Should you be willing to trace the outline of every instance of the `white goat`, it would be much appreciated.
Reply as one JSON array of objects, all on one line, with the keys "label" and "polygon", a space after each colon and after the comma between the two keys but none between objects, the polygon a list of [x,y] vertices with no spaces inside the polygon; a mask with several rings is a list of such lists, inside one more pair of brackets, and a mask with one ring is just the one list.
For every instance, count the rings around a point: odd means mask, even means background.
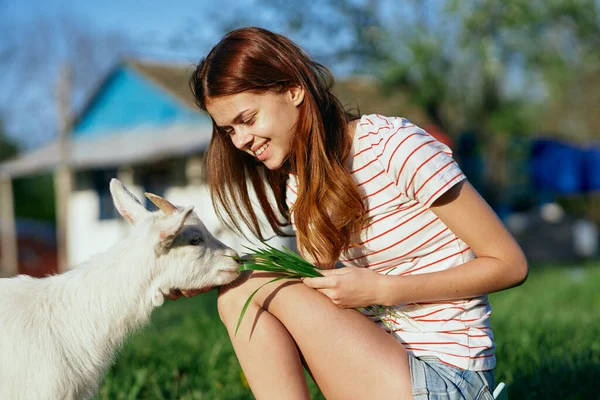
[{"label": "white goat", "polygon": [[85,399],[93,396],[112,361],[116,350],[124,341],[128,334],[148,321],[153,308],[163,304],[165,296],[173,289],[195,291],[229,283],[238,276],[237,253],[213,237],[190,207],[180,210],[160,197],[150,194],[146,195],[164,211],[148,212],[119,180],[112,179],[110,188],[114,203],[120,214],[135,226],[131,234],[104,253],[97,255],[79,267],[65,273],[41,279],[19,276],[0,280],[0,400]]}]

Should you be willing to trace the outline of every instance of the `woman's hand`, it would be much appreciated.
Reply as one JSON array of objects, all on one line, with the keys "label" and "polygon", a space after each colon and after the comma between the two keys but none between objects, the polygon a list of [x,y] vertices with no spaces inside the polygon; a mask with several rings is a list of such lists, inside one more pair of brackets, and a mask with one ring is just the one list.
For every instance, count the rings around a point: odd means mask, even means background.
[{"label": "woman's hand", "polygon": [[164,297],[170,300],[175,300],[179,299],[182,295],[186,297],[191,297],[202,293],[207,292],[213,289],[212,287],[207,287],[209,288],[201,289],[187,290],[171,289],[169,293],[167,293]]},{"label": "woman's hand", "polygon": [[346,267],[336,269],[320,271],[325,277],[307,278],[302,278],[303,283],[309,287],[316,289],[331,299],[334,304],[341,308],[355,308],[364,307],[375,304],[379,304],[378,297],[384,276],[367,268]]}]

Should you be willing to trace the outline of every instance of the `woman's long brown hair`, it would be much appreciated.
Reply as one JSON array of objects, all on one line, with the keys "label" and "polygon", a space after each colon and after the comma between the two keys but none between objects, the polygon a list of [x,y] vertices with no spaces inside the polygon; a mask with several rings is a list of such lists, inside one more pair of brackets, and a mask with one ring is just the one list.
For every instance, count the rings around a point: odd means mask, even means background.
[{"label": "woman's long brown hair", "polygon": [[[348,122],[356,117],[346,112],[332,91],[334,77],[327,68],[312,60],[296,45],[284,36],[259,28],[250,27],[232,31],[223,38],[197,66],[190,80],[190,87],[200,108],[206,111],[206,103],[217,97],[249,91],[260,93],[271,91],[277,93],[296,86],[302,87],[305,91],[288,160],[279,170],[270,170],[250,155],[235,148],[229,137],[219,132],[213,119],[213,133],[206,160],[208,179],[212,200],[220,220],[242,234],[241,221],[259,238],[264,240],[259,220],[250,200],[250,189],[254,191],[270,226],[277,235],[285,235],[283,228],[289,224],[289,213],[293,212],[298,239],[302,248],[321,264],[331,266],[338,258],[341,252],[353,242],[353,234],[360,232],[366,217],[366,208],[363,199],[348,169],[352,148],[352,137],[348,131]],[[295,174],[298,182],[298,197],[291,210],[287,209],[285,196],[287,179],[290,173]]]}]

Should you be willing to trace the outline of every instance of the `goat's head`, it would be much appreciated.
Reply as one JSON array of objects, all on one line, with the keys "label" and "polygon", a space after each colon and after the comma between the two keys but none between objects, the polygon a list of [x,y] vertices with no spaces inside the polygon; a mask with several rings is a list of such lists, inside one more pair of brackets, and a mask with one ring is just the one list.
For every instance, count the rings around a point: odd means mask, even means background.
[{"label": "goat's head", "polygon": [[138,229],[144,230],[151,240],[156,258],[154,278],[151,290],[152,301],[155,306],[161,305],[166,294],[172,289],[196,291],[209,290],[213,287],[230,283],[238,276],[237,253],[216,239],[208,230],[190,206],[183,209],[154,194],[145,194],[161,211],[150,212],[140,202],[118,179],[111,179],[110,189],[114,204],[119,213]]}]

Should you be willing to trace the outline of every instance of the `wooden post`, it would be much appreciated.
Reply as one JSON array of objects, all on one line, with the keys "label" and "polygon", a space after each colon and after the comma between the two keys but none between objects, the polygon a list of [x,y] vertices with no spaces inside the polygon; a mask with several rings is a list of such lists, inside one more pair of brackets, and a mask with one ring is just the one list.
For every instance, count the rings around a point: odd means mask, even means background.
[{"label": "wooden post", "polygon": [[186,167],[186,177],[190,186],[200,186],[204,183],[202,174],[203,172],[203,164],[201,156],[193,156],[187,160]]},{"label": "wooden post", "polygon": [[18,274],[18,256],[17,237],[14,213],[13,195],[12,186],[12,181],[9,175],[2,174],[0,177],[0,247],[1,251],[0,266],[0,276],[10,276]]},{"label": "wooden post", "polygon": [[54,183],[56,203],[56,216],[58,271],[63,272],[69,268],[68,251],[68,206],[72,183],[72,175],[70,165],[70,146],[69,135],[72,127],[71,104],[70,100],[71,88],[71,70],[66,64],[61,70],[58,83],[57,91],[59,135],[59,152],[60,156],[58,165],[54,173]]}]

